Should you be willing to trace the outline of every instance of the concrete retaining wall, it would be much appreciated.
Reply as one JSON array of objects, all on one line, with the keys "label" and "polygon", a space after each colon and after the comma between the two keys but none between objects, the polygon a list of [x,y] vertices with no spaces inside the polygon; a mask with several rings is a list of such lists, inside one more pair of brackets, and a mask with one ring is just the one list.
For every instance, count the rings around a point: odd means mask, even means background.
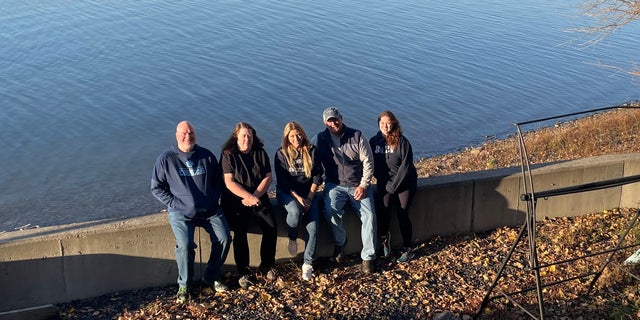
[{"label": "concrete retaining wall", "polygon": [[[174,240],[164,212],[147,216],[115,222],[93,222],[12,232],[0,235],[0,312],[92,297],[123,290],[167,285],[176,283],[177,271],[174,259]],[[488,231],[503,226],[519,226],[524,221],[526,206],[519,198],[522,192],[520,168],[515,168],[420,179],[418,192],[410,212],[414,228],[414,237],[418,242],[437,235],[459,234]],[[534,170],[534,187],[536,192],[604,180],[640,174],[640,154],[606,156],[540,166]],[[571,216],[618,207],[640,207],[640,182],[617,187],[545,199],[538,201],[537,218]],[[285,215],[283,208],[275,206],[279,229],[277,256],[278,261],[288,261]],[[347,214],[345,219],[350,239],[345,249],[347,254],[360,251],[360,224],[353,214]],[[318,256],[330,256],[333,246],[326,223],[322,219],[319,231]],[[252,266],[259,265],[260,231],[255,230],[249,236]],[[206,233],[197,231],[195,240],[205,255],[210,247]],[[392,221],[393,244],[396,248],[402,244],[395,217]],[[235,271],[232,249],[224,266],[224,272]],[[300,251],[297,258],[301,259],[304,240],[298,239]],[[307,236],[301,227],[300,237]],[[200,261],[200,249],[195,260]],[[195,272],[202,270],[200,263]]]}]

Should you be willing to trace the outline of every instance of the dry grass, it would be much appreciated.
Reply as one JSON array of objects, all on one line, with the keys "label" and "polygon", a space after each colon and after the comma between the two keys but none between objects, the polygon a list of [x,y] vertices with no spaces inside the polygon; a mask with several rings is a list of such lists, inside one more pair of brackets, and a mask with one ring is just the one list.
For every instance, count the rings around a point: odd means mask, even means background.
[{"label": "dry grass", "polygon": [[[600,113],[564,123],[558,123],[554,126],[526,132],[522,135],[532,164],[576,159],[594,156],[640,152],[640,109],[615,109],[608,112]],[[518,166],[521,164],[517,136],[514,135],[502,140],[490,140],[477,147],[469,148],[460,152],[441,155],[429,158],[420,159],[416,164],[420,177],[426,177]],[[640,107],[640,102],[634,102],[631,106]]]}]

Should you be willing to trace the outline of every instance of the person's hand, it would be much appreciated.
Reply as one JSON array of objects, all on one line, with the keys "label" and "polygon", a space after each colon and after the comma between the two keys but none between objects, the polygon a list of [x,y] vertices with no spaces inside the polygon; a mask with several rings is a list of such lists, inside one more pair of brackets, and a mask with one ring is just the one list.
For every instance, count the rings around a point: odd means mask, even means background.
[{"label": "person's hand", "polygon": [[312,200],[307,198],[305,198],[301,204],[303,209],[303,212],[306,213],[308,212],[311,206]]},{"label": "person's hand", "polygon": [[260,199],[256,197],[253,195],[249,196],[249,197],[242,199],[242,204],[245,206],[250,207],[255,206],[259,206],[261,203]]},{"label": "person's hand", "polygon": [[302,208],[304,213],[308,212],[309,208],[310,208],[311,202],[309,199],[301,197],[297,193],[293,193],[294,197],[298,203],[299,203]]},{"label": "person's hand", "polygon": [[353,197],[357,201],[358,201],[362,199],[366,196],[366,188],[361,187],[363,186],[359,186],[355,189]]}]

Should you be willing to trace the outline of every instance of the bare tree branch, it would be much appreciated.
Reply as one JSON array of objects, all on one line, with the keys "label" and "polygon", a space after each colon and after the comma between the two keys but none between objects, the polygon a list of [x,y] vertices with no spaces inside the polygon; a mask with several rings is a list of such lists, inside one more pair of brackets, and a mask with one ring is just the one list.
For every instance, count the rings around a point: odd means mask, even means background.
[{"label": "bare tree branch", "polygon": [[573,30],[585,34],[589,39],[584,43],[586,46],[595,44],[619,29],[640,17],[640,0],[585,0],[582,11],[582,14],[594,20],[594,25],[582,28],[578,28]]},{"label": "bare tree branch", "polygon": [[636,63],[633,63],[631,69],[627,69],[617,66],[601,63],[589,63],[592,65],[598,66],[598,67],[611,69],[616,71],[616,73],[625,73],[630,75],[634,77],[640,77],[640,69]]},{"label": "bare tree branch", "polygon": [[[581,14],[590,18],[594,23],[590,26],[574,29],[570,31],[582,33],[586,39],[580,46],[588,47],[596,44],[624,26],[634,21],[640,17],[640,0],[584,0],[583,5],[581,10]],[[626,69],[610,65],[597,63],[598,66],[612,69],[618,72],[623,72],[635,77],[640,77],[640,69],[634,61],[631,69]]]}]

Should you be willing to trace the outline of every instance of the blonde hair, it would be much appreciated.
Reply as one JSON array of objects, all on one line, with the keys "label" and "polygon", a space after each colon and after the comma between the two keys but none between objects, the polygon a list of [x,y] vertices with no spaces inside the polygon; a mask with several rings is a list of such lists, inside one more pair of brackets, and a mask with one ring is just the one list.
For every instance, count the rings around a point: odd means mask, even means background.
[{"label": "blonde hair", "polygon": [[[301,156],[302,160],[305,177],[310,178],[313,165],[313,162],[310,153],[311,143],[301,125],[294,121],[291,121],[286,124],[283,131],[282,150],[288,165],[291,167],[294,165],[294,160]],[[297,130],[302,138],[300,150],[293,147],[289,141],[288,137],[289,133],[294,130]]]}]

